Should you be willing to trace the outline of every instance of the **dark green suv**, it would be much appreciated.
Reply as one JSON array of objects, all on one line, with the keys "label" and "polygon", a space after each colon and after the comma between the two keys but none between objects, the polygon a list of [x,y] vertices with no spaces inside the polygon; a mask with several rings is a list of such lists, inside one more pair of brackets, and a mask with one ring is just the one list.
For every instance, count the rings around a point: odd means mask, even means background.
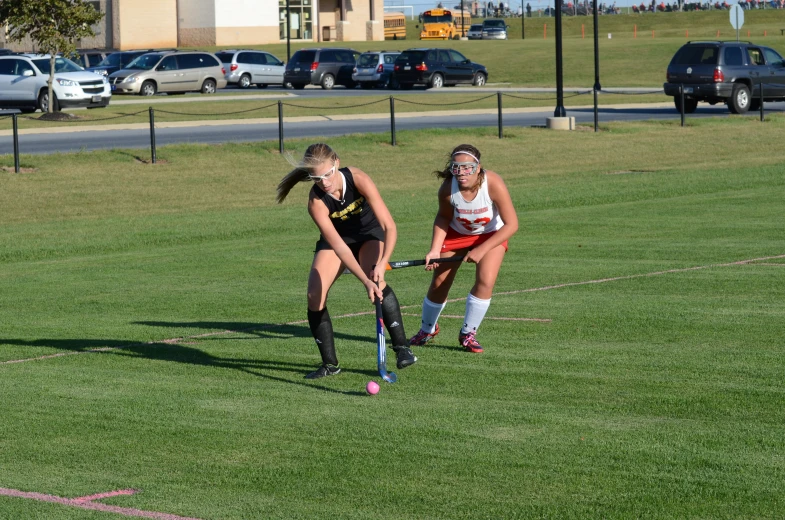
[{"label": "dark green suv", "polygon": [[764,101],[785,101],[785,61],[774,49],[747,42],[699,41],[687,43],[679,49],[672,59],[667,70],[667,81],[664,85],[665,94],[674,97],[675,108],[680,111],[680,87],[684,89],[684,111],[689,114],[696,110],[698,102],[702,101],[714,105],[721,102],[726,103],[731,113],[740,114],[760,108],[760,89],[762,85]]}]

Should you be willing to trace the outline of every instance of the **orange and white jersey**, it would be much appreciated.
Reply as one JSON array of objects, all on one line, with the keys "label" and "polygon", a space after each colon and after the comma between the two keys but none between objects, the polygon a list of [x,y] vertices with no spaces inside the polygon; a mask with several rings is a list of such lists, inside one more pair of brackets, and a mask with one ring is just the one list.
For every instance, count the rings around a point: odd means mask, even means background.
[{"label": "orange and white jersey", "polygon": [[450,201],[454,209],[450,227],[460,234],[467,235],[479,235],[493,232],[504,226],[497,209],[490,198],[488,186],[489,180],[487,174],[476,196],[473,201],[466,201],[459,190],[457,179],[453,177],[451,187]]}]

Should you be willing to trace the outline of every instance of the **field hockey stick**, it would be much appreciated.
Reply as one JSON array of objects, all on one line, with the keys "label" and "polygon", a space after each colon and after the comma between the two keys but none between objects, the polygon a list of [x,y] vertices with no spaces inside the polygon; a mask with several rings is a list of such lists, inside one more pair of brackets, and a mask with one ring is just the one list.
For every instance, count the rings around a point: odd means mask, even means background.
[{"label": "field hockey stick", "polygon": [[[385,270],[389,270],[398,269],[416,266],[422,266],[426,263],[424,259],[420,259],[418,260],[410,260],[389,262],[386,266]],[[463,260],[464,256],[456,256],[452,257],[431,259],[429,263],[430,264],[446,262],[459,262]],[[347,267],[342,274],[351,274],[351,272]]]},{"label": "field hockey stick", "polygon": [[[425,259],[421,259],[415,260],[396,261],[388,263],[385,270],[390,270],[425,265],[426,263]],[[433,258],[427,263],[430,265],[435,263],[452,262],[459,262],[463,260],[464,256],[452,256],[454,257],[438,258]]]},{"label": "field hockey stick", "polygon": [[383,319],[381,299],[379,298],[375,298],[376,317],[377,327],[377,365],[379,373],[383,380],[389,383],[395,383],[397,380],[397,375],[393,372],[387,372],[386,367],[386,342]]}]

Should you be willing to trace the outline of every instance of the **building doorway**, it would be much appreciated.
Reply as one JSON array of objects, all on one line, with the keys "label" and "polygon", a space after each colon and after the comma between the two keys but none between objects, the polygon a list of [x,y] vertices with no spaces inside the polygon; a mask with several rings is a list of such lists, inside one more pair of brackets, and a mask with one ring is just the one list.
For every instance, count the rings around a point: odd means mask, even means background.
[{"label": "building doorway", "polygon": [[[313,4],[314,0],[288,0],[289,2],[291,25],[288,37],[292,40],[309,40],[313,39]],[[279,17],[280,37],[282,41],[287,39],[287,25],[286,0],[279,0]]]}]

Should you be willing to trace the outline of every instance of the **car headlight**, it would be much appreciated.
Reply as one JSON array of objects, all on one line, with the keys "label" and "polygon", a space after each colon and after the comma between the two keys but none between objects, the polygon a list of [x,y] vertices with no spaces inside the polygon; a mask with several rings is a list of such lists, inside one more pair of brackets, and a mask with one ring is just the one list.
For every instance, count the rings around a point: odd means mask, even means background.
[{"label": "car headlight", "polygon": [[102,80],[104,84],[108,84],[109,82],[108,77],[106,76],[101,76]]},{"label": "car headlight", "polygon": [[56,80],[59,85],[64,86],[74,87],[79,86],[79,82],[65,79],[58,79],[60,78],[56,79]]},{"label": "car headlight", "polygon": [[125,83],[133,83],[138,81],[138,78],[134,76],[130,76],[126,78],[122,81]]}]

